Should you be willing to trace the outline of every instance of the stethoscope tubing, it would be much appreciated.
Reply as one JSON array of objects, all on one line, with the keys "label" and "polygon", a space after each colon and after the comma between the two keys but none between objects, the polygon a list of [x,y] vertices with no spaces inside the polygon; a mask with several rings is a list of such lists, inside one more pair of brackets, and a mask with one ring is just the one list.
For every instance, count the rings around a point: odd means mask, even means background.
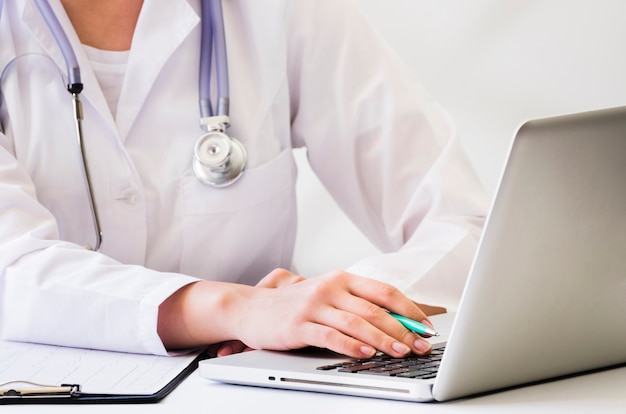
[{"label": "stethoscope tubing", "polygon": [[68,84],[67,89],[71,93],[73,100],[74,117],[78,144],[80,151],[82,162],[84,179],[88,194],[88,198],[96,239],[93,246],[89,245],[85,247],[91,250],[98,251],[102,244],[103,236],[96,202],[91,177],[88,159],[87,160],[82,124],[83,116],[82,105],[79,95],[83,88],[78,60],[66,34],[47,0],[34,0],[42,16],[54,37],[62,53],[67,69]]},{"label": "stethoscope tubing", "polygon": [[41,14],[54,37],[61,51],[67,68],[68,84],[68,91],[73,94],[79,94],[83,87],[81,79],[80,68],[76,56],[68,38],[47,0],[34,0]]},{"label": "stethoscope tubing", "polygon": [[[225,135],[224,131],[229,125],[229,89],[228,66],[222,5],[221,0],[201,0],[201,41],[199,87],[200,125],[209,131],[200,138],[194,152],[193,168],[199,180],[205,184],[217,187],[225,187],[236,181],[242,175],[246,162],[246,152],[244,147],[236,140]],[[87,158],[82,127],[83,113],[79,96],[83,88],[78,60],[69,40],[53,10],[47,0],[34,0],[34,1],[60,49],[66,65],[67,77],[67,90],[72,96],[77,138],[81,156],[84,176],[96,239],[94,246],[88,245],[88,249],[98,251],[102,244],[103,236]],[[209,144],[211,150],[224,148],[234,153],[228,155],[223,163],[206,163],[198,157],[198,149],[206,139],[219,144]],[[215,67],[217,90],[215,108],[211,99],[211,76],[213,51],[215,54]],[[0,19],[4,2],[0,0]]]},{"label": "stethoscope tubing", "polygon": [[[199,82],[200,116],[204,118],[215,116],[229,116],[229,84],[224,22],[221,0],[202,0],[201,5],[201,48]],[[213,51],[213,45],[215,49],[215,66],[217,89],[217,101],[214,109],[211,97],[211,84],[210,79]]]}]

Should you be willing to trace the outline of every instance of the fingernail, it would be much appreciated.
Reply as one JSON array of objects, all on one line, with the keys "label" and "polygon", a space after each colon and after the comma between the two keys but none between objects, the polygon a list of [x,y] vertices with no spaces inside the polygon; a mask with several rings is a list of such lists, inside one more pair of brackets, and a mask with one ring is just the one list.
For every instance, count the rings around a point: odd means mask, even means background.
[{"label": "fingernail", "polygon": [[420,353],[426,353],[430,351],[431,349],[431,345],[430,343],[426,341],[421,339],[417,339],[416,341],[415,339],[414,345],[415,349]]},{"label": "fingernail", "polygon": [[435,328],[431,321],[427,318],[426,318],[422,320],[421,323],[426,325],[432,329],[436,329]]},{"label": "fingernail", "polygon": [[392,344],[392,348],[395,352],[405,355],[403,354],[407,354],[411,351],[409,347],[406,345],[402,343],[398,342],[393,342]]},{"label": "fingernail", "polygon": [[365,357],[371,357],[375,355],[376,351],[376,350],[370,347],[366,346],[361,346],[360,350]]}]

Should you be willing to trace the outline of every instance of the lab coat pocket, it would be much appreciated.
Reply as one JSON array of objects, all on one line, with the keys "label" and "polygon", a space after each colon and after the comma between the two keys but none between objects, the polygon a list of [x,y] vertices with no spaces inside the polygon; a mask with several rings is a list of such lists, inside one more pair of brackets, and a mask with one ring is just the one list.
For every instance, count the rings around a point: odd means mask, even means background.
[{"label": "lab coat pocket", "polygon": [[181,272],[206,279],[228,281],[253,284],[276,267],[290,267],[295,239],[296,223],[296,199],[295,194],[296,168],[292,152],[290,148],[279,153],[276,157],[260,166],[246,170],[240,180],[226,188],[213,188],[200,183],[192,173],[183,178],[183,241],[181,263]]}]

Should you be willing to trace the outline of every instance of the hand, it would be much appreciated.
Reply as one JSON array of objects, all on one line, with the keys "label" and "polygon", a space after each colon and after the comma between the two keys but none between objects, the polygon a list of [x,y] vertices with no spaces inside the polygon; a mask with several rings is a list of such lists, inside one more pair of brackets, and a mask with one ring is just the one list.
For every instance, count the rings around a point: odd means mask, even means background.
[{"label": "hand", "polygon": [[[255,287],[268,288],[278,288],[303,281],[305,278],[301,276],[279,270],[277,270],[272,272],[262,279]],[[230,340],[217,345],[217,350],[213,353],[219,357],[254,350],[238,340]]]},{"label": "hand", "polygon": [[299,348],[311,345],[325,348],[354,357],[371,357],[378,350],[393,356],[404,356],[410,353],[424,354],[430,352],[431,345],[418,335],[407,330],[384,310],[387,309],[433,326],[420,308],[390,285],[342,272],[334,272],[318,277],[306,279],[281,269],[267,276],[260,284],[241,300],[238,307],[240,311],[235,323],[237,335],[242,342],[254,348],[282,350]]},{"label": "hand", "polygon": [[[425,354],[430,352],[432,346],[423,338],[408,330],[388,314],[388,310],[432,326],[423,311],[413,302],[391,285],[339,271],[307,279],[280,268],[270,274],[254,287],[223,282],[201,281],[184,286],[165,300],[159,307],[157,332],[168,349],[178,349],[224,342],[223,353],[245,349],[242,345],[257,349],[285,350],[313,346],[325,348],[357,358],[370,357],[378,350],[393,356],[404,356],[410,353]],[[231,340],[241,341],[237,348],[225,349],[226,344],[237,344]]]}]

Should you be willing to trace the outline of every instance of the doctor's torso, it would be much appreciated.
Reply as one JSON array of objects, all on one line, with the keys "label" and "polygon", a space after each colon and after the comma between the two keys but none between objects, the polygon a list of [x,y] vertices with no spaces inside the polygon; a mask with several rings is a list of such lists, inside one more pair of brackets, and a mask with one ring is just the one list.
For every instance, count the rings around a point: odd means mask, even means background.
[{"label": "doctor's torso", "polygon": [[[290,267],[296,228],[295,184],[296,174],[290,135],[291,111],[287,73],[285,33],[278,11],[281,1],[271,5],[238,7],[239,2],[224,2],[231,92],[231,127],[227,132],[244,144],[249,158],[244,176],[230,188],[211,188],[197,181],[191,164],[195,142],[203,132],[199,125],[198,82],[200,27],[196,1],[145,2],[134,37],[117,106],[117,117],[113,117],[87,58],[59,4],[51,2],[77,54],[85,89],[81,95],[84,114],[83,127],[85,149],[103,234],[102,252],[123,263],[144,265],[157,270],[179,272],[204,278],[253,282],[276,267]],[[60,50],[32,1],[14,1],[1,18],[10,20],[10,34],[2,32],[2,123],[7,137],[2,137],[3,158],[12,155],[18,163],[4,168],[15,180],[14,184],[34,191],[31,197],[22,197],[22,208],[29,208],[29,203],[41,203],[54,217],[59,234],[51,236],[82,245],[92,243],[95,238],[81,158],[75,130],[71,95],[66,90],[66,70]]]}]

